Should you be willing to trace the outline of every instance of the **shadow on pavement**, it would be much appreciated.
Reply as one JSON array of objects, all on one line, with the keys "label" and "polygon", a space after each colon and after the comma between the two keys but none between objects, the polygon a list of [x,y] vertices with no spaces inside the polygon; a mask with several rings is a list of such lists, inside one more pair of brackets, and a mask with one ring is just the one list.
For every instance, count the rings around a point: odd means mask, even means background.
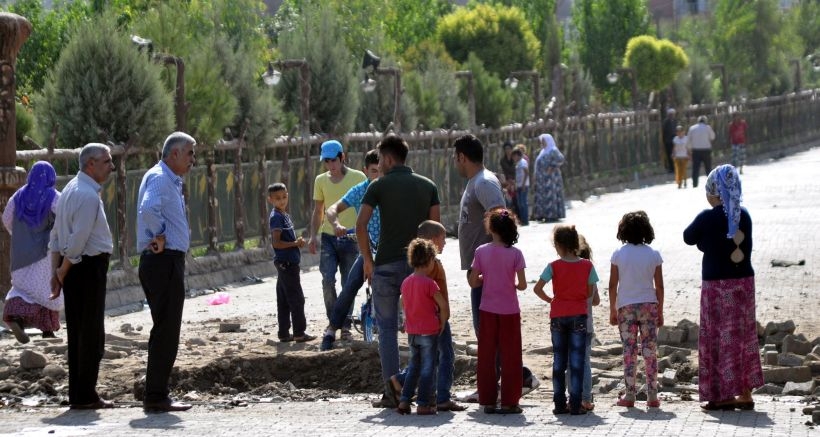
[{"label": "shadow on pavement", "polygon": [[677,417],[675,413],[655,408],[649,410],[645,410],[636,408],[630,408],[626,411],[623,411],[618,413],[623,417],[635,420],[664,421],[670,420]]},{"label": "shadow on pavement", "polygon": [[369,415],[359,421],[374,424],[379,424],[385,426],[407,426],[419,428],[435,427],[451,422],[455,413],[449,412],[442,412],[435,415],[423,416],[419,416],[415,414],[405,415],[399,414],[393,409],[381,409],[378,413]]},{"label": "shadow on pavement", "polygon": [[100,419],[100,414],[94,410],[75,410],[67,409],[62,413],[55,417],[47,418],[43,418],[42,422],[46,424],[62,426],[71,426],[92,424]]},{"label": "shadow on pavement", "polygon": [[702,413],[711,417],[710,422],[729,424],[740,427],[755,428],[771,428],[774,424],[767,412],[759,411],[713,411],[705,412]]},{"label": "shadow on pavement", "polygon": [[153,413],[151,414],[146,414],[145,418],[134,419],[129,422],[129,427],[137,429],[182,429],[184,426],[180,426],[182,419],[176,415],[167,413]]},{"label": "shadow on pavement", "polygon": [[555,415],[555,420],[558,424],[579,427],[594,427],[605,423],[604,419],[593,411],[583,415],[574,416],[567,414]]},{"label": "shadow on pavement", "polygon": [[495,425],[507,427],[522,427],[534,424],[532,420],[527,420],[527,409],[525,408],[523,414],[487,414],[480,410],[476,411],[471,411],[467,413],[469,420],[474,422],[491,425]]}]

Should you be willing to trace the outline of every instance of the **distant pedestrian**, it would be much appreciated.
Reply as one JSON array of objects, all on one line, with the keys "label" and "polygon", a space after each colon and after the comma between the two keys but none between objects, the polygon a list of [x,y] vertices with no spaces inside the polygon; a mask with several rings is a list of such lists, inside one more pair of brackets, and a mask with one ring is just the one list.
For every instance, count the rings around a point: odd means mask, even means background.
[{"label": "distant pedestrian", "polygon": [[687,135],[688,141],[688,146],[691,151],[692,157],[692,172],[693,188],[698,187],[699,171],[702,162],[706,175],[712,170],[712,142],[715,138],[715,134],[712,128],[708,124],[707,116],[700,116],[697,123],[689,128]]},{"label": "distant pedestrian", "polygon": [[674,144],[673,140],[676,135],[678,123],[676,117],[676,110],[673,108],[668,108],[666,112],[666,116],[663,121],[662,126],[662,134],[664,150],[664,162],[667,169],[670,173],[673,171],[673,150]]},{"label": "distant pedestrian", "polygon": [[[401,137],[392,134],[386,136],[378,143],[379,165],[383,176],[371,182],[365,193],[356,223],[356,237],[364,263],[363,268],[365,279],[372,282],[373,292],[373,303],[379,335],[379,347],[384,395],[381,400],[374,402],[374,407],[396,408],[398,404],[390,378],[399,372],[398,327],[398,314],[401,282],[414,271],[407,263],[407,247],[417,234],[419,225],[426,220],[440,221],[440,202],[436,185],[427,178],[415,173],[405,163],[410,147]],[[381,218],[380,239],[374,258],[368,236],[368,225],[375,208],[379,208]]]},{"label": "distant pedestrian", "polygon": [[444,329],[449,317],[449,307],[437,284],[430,276],[436,268],[436,247],[432,241],[420,238],[412,240],[407,250],[408,264],[414,269],[414,273],[404,279],[401,285],[401,301],[404,309],[407,338],[410,354],[406,379],[403,386],[397,411],[401,414],[410,414],[410,402],[418,388],[418,394],[416,399],[418,415],[436,415],[435,395],[438,360],[438,337]]},{"label": "distant pedestrian", "polygon": [[683,237],[686,244],[695,245],[703,252],[702,265],[701,306],[699,345],[699,396],[704,410],[753,410],[754,406],[751,390],[764,384],[758,346],[755,312],[755,278],[751,262],[752,242],[752,220],[746,208],[741,206],[741,183],[737,170],[730,165],[721,165],[709,174],[705,185],[707,201],[711,207],[697,215],[693,222],[684,230]]},{"label": "distant pedestrian", "polygon": [[[306,243],[301,236],[297,238],[292,220],[288,212],[288,190],[284,183],[273,183],[268,188],[268,202],[272,207],[269,220],[269,227],[271,234],[271,241],[274,252],[274,264],[277,270],[276,298],[278,323],[278,337],[281,342],[287,342],[291,341],[304,342],[312,340],[316,337],[306,333],[305,299],[300,280],[300,266],[301,254],[300,250]],[[289,333],[292,325],[294,334]]]},{"label": "distant pedestrian", "polygon": [[[478,352],[477,379],[479,404],[484,406],[484,413],[517,414],[523,412],[519,406],[523,386],[522,365],[521,319],[517,291],[526,290],[525,262],[522,252],[513,246],[518,240],[517,228],[513,215],[508,209],[492,210],[485,221],[486,229],[493,240],[476,248],[469,276],[470,287],[483,287],[479,309]],[[500,407],[496,406],[498,395],[498,364],[500,364],[501,390]]]},{"label": "distant pedestrian", "polygon": [[195,161],[195,139],[184,132],[174,132],[167,137],[163,145],[160,161],[144,174],[139,188],[137,200],[137,249],[141,253],[138,272],[140,281],[149,306],[153,323],[149,338],[143,409],[149,412],[185,411],[191,408],[190,404],[175,401],[170,398],[170,377],[177,356],[185,297],[185,258],[190,246],[190,231],[183,193],[183,178],[191,169]]},{"label": "distant pedestrian", "polygon": [[662,265],[663,261],[659,252],[649,246],[655,238],[653,229],[647,215],[643,210],[625,214],[618,225],[617,237],[624,245],[614,252],[611,258],[611,268],[609,285],[610,303],[610,324],[618,326],[623,345],[624,374],[626,391],[616,404],[623,407],[634,407],[637,390],[636,382],[637,364],[637,356],[640,350],[644,358],[647,393],[647,407],[659,407],[657,372],[657,328],[663,325],[663,313],[664,291]]},{"label": "distant pedestrian", "polygon": [[729,126],[729,134],[732,152],[732,165],[739,170],[739,174],[743,174],[743,167],[745,163],[746,155],[746,134],[748,127],[747,122],[741,116],[739,112],[735,112],[733,115],[733,120]]},{"label": "distant pedestrian", "polygon": [[[584,383],[584,366],[587,349],[587,327],[589,316],[587,301],[593,297],[593,288],[598,279],[597,273],[591,261],[581,258],[577,255],[580,242],[578,233],[574,226],[560,225],[555,227],[553,234],[553,243],[559,258],[546,266],[534,288],[535,294],[541,299],[550,304],[550,331],[554,354],[552,375],[553,389],[554,414],[566,414],[577,415],[586,413],[586,409],[582,406],[582,398]],[[551,280],[553,284],[553,297],[549,297],[544,291],[544,286]],[[570,371],[569,402],[567,405],[566,372],[568,366]]]},{"label": "distant pedestrian", "polygon": [[51,300],[50,280],[52,276],[52,261],[48,249],[50,234],[55,222],[55,211],[60,194],[55,188],[57,178],[55,170],[49,162],[39,160],[31,168],[27,176],[27,183],[11,196],[2,215],[2,221],[11,238],[11,288],[6,295],[3,313],[3,320],[7,325],[20,343],[29,343],[29,338],[25,331],[26,326],[41,329],[43,338],[55,338],[54,332],[60,329],[59,311],[63,309],[64,301],[62,294]]},{"label": "distant pedestrian", "polygon": [[538,138],[543,147],[537,156],[533,173],[535,181],[533,209],[532,216],[533,220],[542,220],[548,222],[554,222],[566,217],[562,174],[560,168],[565,162],[564,155],[560,152],[552,135],[548,134],[543,134]]},{"label": "distant pedestrian", "polygon": [[687,179],[686,172],[689,160],[691,159],[691,151],[688,146],[688,140],[683,127],[679,125],[677,128],[677,134],[673,139],[674,148],[672,154],[673,154],[675,173],[675,180],[679,189],[687,186]]},{"label": "distant pedestrian", "polygon": [[114,408],[113,402],[101,398],[96,390],[100,362],[103,356],[105,339],[104,316],[108,268],[113,246],[113,241],[100,194],[103,184],[114,169],[109,146],[97,143],[88,143],[81,149],[79,159],[80,171],[65,187],[57,203],[55,229],[51,243],[51,250],[60,254],[54,258],[56,264],[52,279],[52,297],[56,298],[62,290],[64,294],[68,349],[69,385],[69,406],[73,409],[91,409]]}]

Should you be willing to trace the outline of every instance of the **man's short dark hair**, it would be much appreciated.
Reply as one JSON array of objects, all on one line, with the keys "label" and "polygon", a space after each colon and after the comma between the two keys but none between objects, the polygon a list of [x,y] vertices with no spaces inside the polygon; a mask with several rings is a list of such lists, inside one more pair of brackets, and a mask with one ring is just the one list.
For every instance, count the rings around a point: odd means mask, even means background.
[{"label": "man's short dark hair", "polygon": [[376,166],[379,162],[378,150],[376,149],[372,149],[365,154],[364,161],[364,166],[367,167],[371,165],[376,164]]},{"label": "man's short dark hair", "polygon": [[478,138],[471,134],[465,134],[455,140],[453,145],[455,149],[455,153],[464,155],[470,162],[477,163],[483,163],[483,148],[482,144]]},{"label": "man's short dark hair", "polygon": [[404,163],[409,152],[409,146],[402,138],[394,134],[389,134],[382,139],[377,145],[377,149],[380,153],[391,156],[401,163]]},{"label": "man's short dark hair", "polygon": [[268,193],[269,195],[279,191],[283,191],[287,190],[286,184],[279,182],[276,183],[270,184],[268,187]]}]

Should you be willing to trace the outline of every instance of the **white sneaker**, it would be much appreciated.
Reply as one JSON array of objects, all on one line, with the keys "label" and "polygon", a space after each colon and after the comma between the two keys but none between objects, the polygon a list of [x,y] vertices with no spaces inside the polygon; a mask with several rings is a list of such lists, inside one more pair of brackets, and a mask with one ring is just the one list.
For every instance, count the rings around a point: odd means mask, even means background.
[{"label": "white sneaker", "polygon": [[540,386],[540,382],[534,374],[532,374],[529,379],[529,385],[526,380],[522,388],[522,397],[530,393],[536,389]]}]

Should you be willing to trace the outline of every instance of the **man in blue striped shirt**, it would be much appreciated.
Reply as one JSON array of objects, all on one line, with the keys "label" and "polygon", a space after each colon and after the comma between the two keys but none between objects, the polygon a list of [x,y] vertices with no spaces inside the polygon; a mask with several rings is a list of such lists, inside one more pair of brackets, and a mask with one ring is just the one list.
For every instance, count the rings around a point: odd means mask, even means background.
[{"label": "man in blue striped shirt", "polygon": [[185,258],[190,242],[190,233],[183,194],[183,176],[189,172],[195,161],[194,148],[196,142],[194,138],[182,132],[174,132],[165,139],[162,151],[162,159],[144,175],[139,190],[137,204],[137,248],[141,253],[139,268],[139,278],[148,302],[154,324],[150,334],[144,399],[143,403],[145,411],[183,411],[189,409],[191,405],[173,401],[169,396],[169,378],[177,355],[185,293],[184,279],[185,269]]}]

